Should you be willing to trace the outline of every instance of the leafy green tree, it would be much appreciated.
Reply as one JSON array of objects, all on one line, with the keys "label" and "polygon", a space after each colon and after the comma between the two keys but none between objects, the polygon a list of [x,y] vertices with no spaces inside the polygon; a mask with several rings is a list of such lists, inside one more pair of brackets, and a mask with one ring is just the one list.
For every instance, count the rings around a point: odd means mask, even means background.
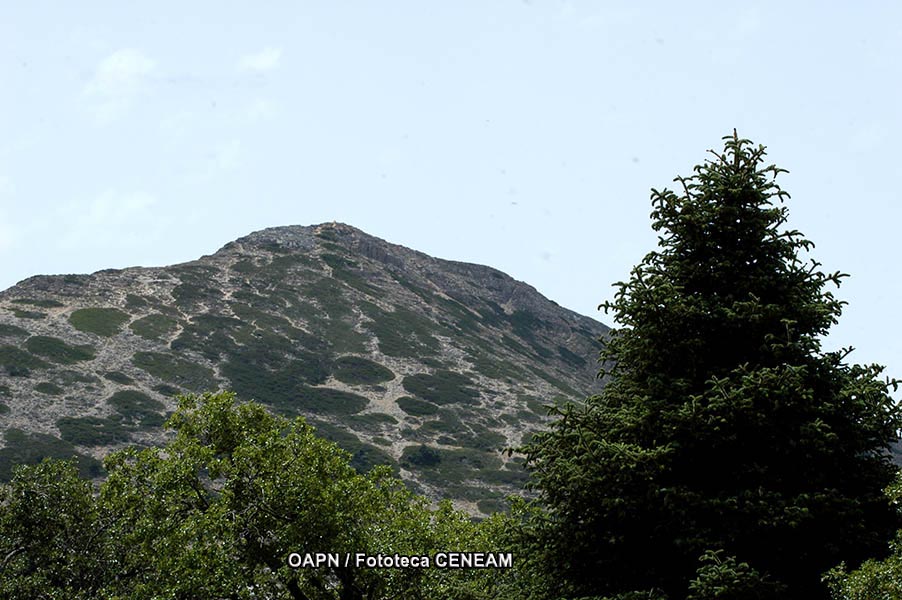
[{"label": "leafy green tree", "polygon": [[107,533],[110,522],[98,508],[90,481],[79,479],[77,462],[73,461],[49,461],[27,468],[18,467],[12,481],[0,487],[0,598],[32,598],[89,599],[95,597],[112,575],[116,566],[109,551]]},{"label": "leafy green tree", "polygon": [[[834,600],[902,600],[902,530],[900,530],[890,545],[892,552],[890,556],[882,560],[873,559],[866,561],[857,569],[849,572],[844,564],[832,569],[827,578]],[[899,473],[895,481],[886,490],[888,496],[898,511],[902,512],[902,473]]]},{"label": "leafy green tree", "polygon": [[602,354],[609,382],[599,395],[560,410],[551,430],[538,436],[525,450],[545,514],[531,521],[534,532],[526,546],[547,570],[545,595],[663,598],[825,598],[821,574],[842,559],[854,564],[884,547],[899,521],[880,494],[894,475],[888,452],[902,421],[879,367],[844,363],[848,352],[822,352],[819,340],[838,319],[843,304],[826,287],[839,284],[844,275],[824,273],[803,255],[814,246],[797,231],[786,230],[785,194],[774,180],[782,169],[764,164],[765,149],[735,135],[725,137],[725,149],[695,168],[693,177],[677,177],[682,192],[652,190],[653,228],[660,233],[658,250],[648,253],[604,309],[613,311],[618,325]]},{"label": "leafy green tree", "polygon": [[164,448],[127,449],[110,456],[105,463],[109,475],[96,494],[71,463],[46,462],[36,467],[20,468],[13,482],[0,488],[0,561],[0,598],[130,598],[362,600],[450,598],[476,600],[499,597],[511,577],[488,571],[371,568],[348,565],[293,568],[288,560],[290,553],[335,553],[432,556],[438,551],[500,551],[506,526],[503,516],[476,523],[446,502],[433,511],[426,500],[412,493],[384,466],[361,476],[350,465],[350,455],[319,436],[300,418],[291,421],[272,415],[258,404],[238,404],[230,392],[183,397],[168,425],[175,433]]}]

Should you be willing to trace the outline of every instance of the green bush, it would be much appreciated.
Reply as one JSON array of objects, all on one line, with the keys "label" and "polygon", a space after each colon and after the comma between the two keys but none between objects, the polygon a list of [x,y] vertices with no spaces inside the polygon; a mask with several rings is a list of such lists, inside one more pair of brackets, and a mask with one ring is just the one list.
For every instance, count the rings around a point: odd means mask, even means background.
[{"label": "green bush", "polygon": [[329,388],[314,388],[308,387],[303,389],[296,401],[296,406],[302,410],[307,410],[317,413],[340,415],[348,415],[360,412],[368,405],[368,399],[359,395]]},{"label": "green bush", "polygon": [[465,375],[449,371],[438,371],[434,374],[419,374],[405,377],[403,381],[403,387],[409,392],[420,398],[440,405],[449,404],[471,404],[479,398],[479,392],[471,387],[473,381]]},{"label": "green bush", "polygon": [[128,431],[121,423],[111,419],[94,417],[62,417],[56,423],[62,439],[74,445],[87,446],[97,446],[108,445],[128,439]]},{"label": "green bush", "polygon": [[130,385],[134,383],[133,379],[125,374],[119,371],[112,371],[106,372],[103,376],[108,380],[125,385]]},{"label": "green bush", "polygon": [[382,413],[372,412],[370,413],[359,414],[348,417],[347,421],[356,427],[371,431],[381,431],[383,424],[396,425],[398,422],[396,418],[388,414]]},{"label": "green bush", "polygon": [[58,338],[40,335],[28,338],[25,343],[26,349],[34,354],[42,356],[56,363],[68,365],[83,361],[89,361],[95,359],[95,347],[88,345],[71,345]]},{"label": "green bush", "polygon": [[178,385],[193,391],[209,390],[218,388],[212,369],[163,353],[147,352],[136,352],[132,358],[132,363],[137,367],[166,382]]},{"label": "green bush", "polygon": [[130,423],[136,423],[146,427],[154,427],[162,425],[164,420],[159,413],[166,407],[160,402],[137,390],[120,390],[105,401],[113,407],[121,417]]},{"label": "green bush", "polygon": [[402,396],[395,401],[404,412],[415,417],[421,417],[429,415],[435,415],[438,411],[438,407],[431,402],[427,402],[418,398],[413,398],[409,396]]},{"label": "green bush", "polygon": [[36,320],[46,318],[46,314],[41,312],[24,310],[16,308],[11,308],[12,313],[18,318],[23,319],[27,319]]},{"label": "green bush", "polygon": [[12,476],[12,470],[14,466],[22,464],[37,464],[45,458],[62,459],[77,457],[81,476],[93,478],[100,476],[103,472],[100,462],[91,457],[82,455],[76,452],[72,444],[51,435],[29,432],[13,428],[9,428],[4,433],[5,447],[0,450],[0,481],[9,481]]},{"label": "green bush", "polygon": [[26,330],[17,326],[9,324],[4,324],[0,323],[0,337],[24,337],[29,335],[29,332]]},{"label": "green bush", "polygon": [[437,465],[441,462],[441,453],[436,449],[422,444],[418,446],[407,446],[402,453],[401,464],[408,467],[433,467]]},{"label": "green bush", "polygon": [[22,298],[18,299],[12,300],[13,303],[30,305],[43,308],[51,308],[62,307],[65,305],[53,299],[39,299]]},{"label": "green bush", "polygon": [[49,364],[37,357],[29,353],[14,346],[7,345],[5,346],[0,346],[0,366],[5,369],[8,375],[13,376],[28,377],[32,369],[45,369],[49,367]]},{"label": "green bush", "polygon": [[135,334],[150,340],[157,340],[171,332],[177,327],[178,321],[171,317],[158,313],[154,313],[133,321],[129,327]]},{"label": "green bush", "polygon": [[69,321],[72,326],[81,331],[91,333],[105,337],[110,337],[119,332],[123,324],[129,320],[129,315],[115,308],[84,308],[72,312],[69,317]]},{"label": "green bush", "polygon": [[163,395],[168,397],[172,397],[182,393],[181,389],[171,385],[167,384],[160,384],[153,386],[153,390]]},{"label": "green bush", "polygon": [[54,396],[63,394],[65,390],[61,387],[51,382],[41,382],[36,385],[34,389],[40,393]]},{"label": "green bush", "polygon": [[342,382],[350,385],[361,384],[376,384],[392,380],[395,376],[393,372],[384,366],[362,357],[352,356],[343,356],[334,361],[333,374],[335,378]]}]

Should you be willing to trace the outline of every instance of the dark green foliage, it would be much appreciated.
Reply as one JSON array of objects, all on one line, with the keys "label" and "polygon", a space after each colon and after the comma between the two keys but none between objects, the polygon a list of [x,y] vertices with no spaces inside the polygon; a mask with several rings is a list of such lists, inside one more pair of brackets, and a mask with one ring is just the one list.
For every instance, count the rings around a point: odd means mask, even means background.
[{"label": "dark green foliage", "polygon": [[182,393],[182,391],[180,388],[167,384],[160,384],[153,386],[153,390],[165,396],[172,397]]},{"label": "dark green foliage", "polygon": [[413,394],[421,399],[441,405],[448,404],[471,404],[479,399],[479,391],[471,387],[474,383],[471,379],[464,375],[450,371],[441,370],[431,374],[420,374],[404,377],[403,386],[409,393]]},{"label": "dark green foliage", "polygon": [[438,406],[430,402],[407,396],[397,398],[396,402],[403,411],[413,416],[424,416],[433,415],[438,412]]},{"label": "dark green foliage", "polygon": [[431,334],[435,327],[428,319],[413,311],[399,307],[390,312],[382,309],[374,304],[364,301],[358,305],[372,321],[365,325],[378,338],[380,351],[388,356],[412,358],[417,358],[436,354],[440,347],[438,340]]},{"label": "dark green foliage", "polygon": [[88,373],[83,373],[72,370],[61,370],[56,372],[55,377],[58,383],[64,386],[70,386],[75,383],[96,384],[100,383],[100,379],[93,375]]},{"label": "dark green foliage", "polygon": [[[368,400],[364,397],[348,392],[327,388],[317,388],[307,387],[302,389],[296,400],[291,403],[291,409],[298,411],[310,411],[315,413],[339,415],[348,415],[360,412],[368,405]],[[278,406],[284,410],[288,406]]]},{"label": "dark green foliage", "polygon": [[505,512],[507,511],[509,507],[507,503],[500,499],[494,498],[485,498],[477,501],[477,509],[484,514],[491,514]]},{"label": "dark green foliage", "polygon": [[359,473],[366,473],[376,466],[381,465],[388,465],[393,471],[397,472],[397,465],[392,457],[384,451],[376,447],[361,441],[355,434],[345,428],[322,421],[315,421],[314,425],[318,435],[337,444],[351,455],[350,464]]},{"label": "dark green foliage", "polygon": [[111,308],[86,308],[73,311],[69,317],[69,321],[72,326],[78,330],[99,335],[105,337],[110,337],[119,332],[123,324],[129,320],[129,315],[117,309]]},{"label": "dark green foliage", "polygon": [[515,310],[508,318],[514,333],[524,340],[531,341],[535,341],[535,331],[546,326],[544,321],[529,311]]},{"label": "dark green foliage", "polygon": [[[381,600],[415,598],[483,599],[500,597],[498,585],[504,574],[486,570],[374,569],[351,566],[292,569],[286,563],[289,552],[386,553],[425,555],[461,548],[480,551],[507,551],[501,538],[504,529],[498,519],[475,523],[445,503],[433,512],[424,498],[415,497],[385,468],[367,469],[379,451],[365,445],[353,456],[317,436],[302,420],[289,421],[273,417],[258,406],[236,404],[229,395],[184,398],[170,425],[173,430],[165,448],[127,449],[107,458],[109,475],[95,494],[90,482],[79,479],[71,463],[47,462],[36,467],[19,469],[13,482],[0,487],[0,554],[3,558],[0,597],[87,600],[97,598],[232,598]],[[352,467],[360,459],[364,477]]]},{"label": "dark green foliage", "polygon": [[133,310],[145,308],[148,306],[148,301],[143,297],[138,295],[132,294],[127,294],[126,299],[126,308]]},{"label": "dark green foliage", "polygon": [[33,467],[20,469],[12,483],[0,487],[0,553],[4,557],[0,579],[0,596],[11,600],[44,598],[51,599],[86,600],[110,596],[98,593],[104,582],[115,577],[115,558],[106,552],[106,545],[98,542],[108,524],[99,513],[91,481],[79,478],[78,467],[73,461],[47,461]]},{"label": "dark green foliage", "polygon": [[37,299],[21,298],[12,300],[13,303],[21,304],[25,304],[42,308],[53,308],[62,307],[65,305],[53,299]]},{"label": "dark green foliage", "polygon": [[560,357],[571,366],[578,369],[586,366],[588,361],[583,357],[562,346],[558,346],[557,350]]},{"label": "dark green foliage", "polygon": [[110,371],[103,374],[103,377],[111,381],[125,385],[130,385],[134,383],[134,380],[125,374],[119,371]]},{"label": "dark green foliage", "polygon": [[384,425],[395,425],[399,422],[396,418],[388,414],[375,412],[358,414],[347,417],[346,421],[353,426],[372,432],[382,431]]},{"label": "dark green foliage", "polygon": [[462,484],[469,481],[479,481],[484,473],[498,469],[501,465],[501,461],[497,454],[470,449],[443,449],[422,444],[407,446],[403,451],[400,463],[402,467],[416,472],[428,483],[445,487],[449,496],[474,500],[485,497],[485,488],[482,489],[482,494],[469,498],[462,492],[466,485],[451,486],[447,484]]},{"label": "dark green foliage", "polygon": [[46,314],[41,312],[35,311],[24,310],[16,308],[12,308],[11,311],[17,318],[24,319],[37,320],[46,318]]},{"label": "dark green foliage", "polygon": [[392,380],[395,376],[391,370],[379,364],[365,358],[354,356],[344,356],[335,360],[333,364],[333,376],[341,382],[351,385],[370,385]]},{"label": "dark green foliage", "polygon": [[14,325],[0,323],[0,337],[24,337],[29,335],[28,331],[24,329]]},{"label": "dark green foliage", "polygon": [[726,138],[726,149],[680,182],[682,193],[652,191],[654,229],[660,233],[659,250],[648,254],[605,307],[613,311],[620,328],[613,332],[603,354],[610,379],[599,396],[557,410],[553,430],[536,435],[526,451],[546,514],[536,520],[532,551],[547,571],[550,596],[648,597],[689,598],[826,598],[820,574],[843,559],[853,564],[882,550],[899,522],[881,495],[894,473],[887,450],[902,422],[879,368],[845,364],[846,352],[822,352],[819,340],[839,318],[842,304],[825,287],[841,282],[841,274],[825,274],[798,256],[812,247],[797,231],[783,231],[787,216],[783,192],[773,180],[781,170],[763,165],[764,150],[734,136]]},{"label": "dark green foliage", "polygon": [[213,389],[218,387],[211,369],[186,360],[180,359],[168,354],[151,352],[137,352],[132,358],[132,363],[153,376],[170,383],[178,385],[189,390]]},{"label": "dark green foliage", "polygon": [[61,339],[47,336],[32,336],[26,340],[25,345],[26,349],[34,354],[42,356],[56,363],[68,365],[83,361],[93,360],[95,356],[95,348],[90,345],[70,345]]},{"label": "dark green foliage", "polygon": [[56,423],[62,439],[74,445],[87,446],[97,446],[113,444],[128,439],[128,429],[119,421],[107,418],[89,417],[61,417]]},{"label": "dark green foliage", "polygon": [[12,470],[15,465],[26,464],[36,464],[45,458],[66,459],[73,457],[77,458],[79,471],[82,477],[96,477],[102,475],[102,469],[100,463],[91,457],[78,454],[72,444],[50,435],[24,431],[14,428],[9,428],[4,433],[5,445],[0,451],[0,481],[9,481],[13,474]]},{"label": "dark green foliage", "polygon": [[402,464],[417,467],[432,467],[438,465],[441,461],[441,456],[438,450],[422,444],[418,446],[409,446],[404,449],[402,456]]},{"label": "dark green foliage", "polygon": [[165,408],[162,403],[137,390],[122,390],[115,393],[105,401],[111,405],[124,420],[127,424],[136,424],[145,428],[156,427],[163,424],[163,419],[159,413]]},{"label": "dark green foliage", "polygon": [[51,382],[41,382],[36,385],[34,389],[38,392],[43,394],[54,395],[59,395],[63,394],[65,390],[61,387]]},{"label": "dark green foliage", "polygon": [[136,334],[150,340],[157,340],[167,335],[177,327],[178,321],[172,317],[157,313],[153,313],[129,323],[129,328]]},{"label": "dark green foliage", "polygon": [[0,346],[0,365],[6,372],[9,376],[28,377],[31,370],[48,368],[49,364],[37,357],[14,346],[6,345],[8,346]]},{"label": "dark green foliage", "polygon": [[10,408],[6,404],[0,403],[0,415],[4,415],[9,413],[10,412]]},{"label": "dark green foliage", "polygon": [[193,265],[187,266],[183,265],[172,269],[179,276],[181,283],[173,288],[172,294],[177,306],[185,310],[193,309],[202,304],[210,305],[222,300],[222,290],[214,284],[214,276],[219,272],[215,267],[200,265]]}]

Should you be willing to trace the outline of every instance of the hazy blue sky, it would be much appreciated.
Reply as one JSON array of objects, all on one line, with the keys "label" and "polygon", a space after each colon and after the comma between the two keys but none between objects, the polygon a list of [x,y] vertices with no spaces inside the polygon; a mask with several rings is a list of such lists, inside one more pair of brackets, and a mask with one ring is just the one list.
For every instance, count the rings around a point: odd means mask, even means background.
[{"label": "hazy blue sky", "polygon": [[0,15],[0,290],[34,274],[91,272],[100,268],[172,264],[210,253],[232,239],[267,226],[343,221],[386,239],[441,257],[494,265],[565,306],[608,322],[595,308],[656,242],[649,221],[649,188],[672,186],[673,176],[689,173],[732,129],[769,148],[770,159],[792,172],[780,178],[791,198],[791,223],[817,244],[813,255],[827,268],[853,274],[838,294],[851,303],[827,346],[855,345],[857,362],[881,362],[902,378],[902,326],[896,310],[902,272],[897,251],[902,200],[900,185],[902,11],[892,2],[797,2],[793,3],[492,1],[386,2],[7,2]]}]

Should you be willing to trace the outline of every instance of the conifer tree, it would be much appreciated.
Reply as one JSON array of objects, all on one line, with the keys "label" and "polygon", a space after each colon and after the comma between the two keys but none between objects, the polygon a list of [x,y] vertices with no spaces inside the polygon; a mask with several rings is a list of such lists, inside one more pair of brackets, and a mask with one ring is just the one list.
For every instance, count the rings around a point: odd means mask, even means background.
[{"label": "conifer tree", "polygon": [[819,263],[804,258],[813,245],[796,230],[786,230],[788,195],[774,181],[782,169],[764,164],[765,149],[733,134],[723,148],[686,178],[678,177],[680,192],[652,190],[653,228],[659,232],[659,245],[634,268],[628,281],[618,283],[614,301],[602,305],[619,323],[601,356],[609,384],[584,404],[559,410],[553,427],[525,448],[545,512],[532,547],[549,572],[547,593],[553,597],[688,598],[826,598],[822,574],[840,561],[852,564],[883,550],[898,522],[881,493],[895,473],[887,452],[902,423],[880,366],[847,365],[847,352],[823,352],[820,340],[839,317],[843,304],[827,288],[839,285],[845,274],[821,272]]}]

